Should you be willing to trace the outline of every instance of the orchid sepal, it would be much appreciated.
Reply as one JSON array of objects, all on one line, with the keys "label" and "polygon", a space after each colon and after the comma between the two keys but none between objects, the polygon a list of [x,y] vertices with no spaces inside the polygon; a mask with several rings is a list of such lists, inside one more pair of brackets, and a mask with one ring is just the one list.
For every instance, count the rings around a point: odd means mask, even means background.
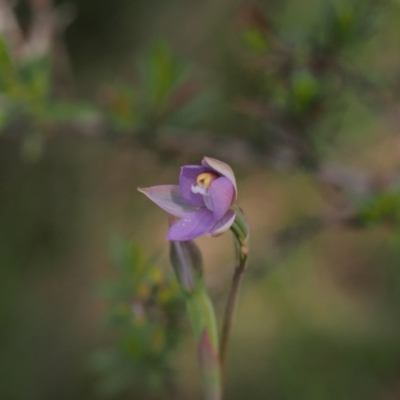
[{"label": "orchid sepal", "polygon": [[232,208],[227,211],[227,212],[223,218],[219,221],[216,224],[212,229],[210,233],[210,236],[215,237],[217,237],[221,235],[231,228],[236,218],[236,211]]},{"label": "orchid sepal", "polygon": [[147,196],[151,200],[159,206],[170,214],[181,218],[186,216],[198,210],[199,207],[188,202],[182,195],[180,189],[178,185],[159,185],[155,186],[146,188],[138,188],[138,192],[139,191]]},{"label": "orchid sepal", "polygon": [[230,180],[234,188],[234,196],[232,200],[232,205],[237,199],[238,193],[236,181],[234,173],[231,167],[227,164],[219,160],[209,157],[204,157],[202,161],[202,166],[210,168],[210,169],[215,171],[221,175],[224,176]]},{"label": "orchid sepal", "polygon": [[250,229],[247,217],[246,217],[241,208],[235,206],[231,208],[235,211],[235,218],[230,228],[237,240],[241,241],[240,242],[248,245],[250,233]]}]

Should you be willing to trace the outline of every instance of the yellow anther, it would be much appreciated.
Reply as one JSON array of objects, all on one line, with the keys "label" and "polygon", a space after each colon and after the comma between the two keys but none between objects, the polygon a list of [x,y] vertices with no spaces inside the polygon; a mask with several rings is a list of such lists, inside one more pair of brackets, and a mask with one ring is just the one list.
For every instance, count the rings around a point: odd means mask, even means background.
[{"label": "yellow anther", "polygon": [[204,188],[209,188],[209,187],[213,181],[219,177],[219,175],[213,172],[205,172],[200,174],[199,174],[196,180],[197,185]]}]

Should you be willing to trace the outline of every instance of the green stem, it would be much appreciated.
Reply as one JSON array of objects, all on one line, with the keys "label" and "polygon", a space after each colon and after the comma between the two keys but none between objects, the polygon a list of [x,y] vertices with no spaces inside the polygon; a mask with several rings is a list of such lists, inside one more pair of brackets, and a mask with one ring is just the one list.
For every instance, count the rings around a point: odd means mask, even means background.
[{"label": "green stem", "polygon": [[203,275],[203,265],[201,253],[196,244],[192,241],[185,241],[181,242],[171,242],[170,247],[170,259],[173,266],[178,283],[185,298],[188,313],[197,344],[198,357],[201,375],[203,381],[204,387],[205,400],[221,400],[222,391],[217,324],[213,305],[208,294]]},{"label": "green stem", "polygon": [[203,275],[203,269],[201,253],[193,241],[171,242],[170,249],[170,258],[180,287],[185,297],[188,313],[195,336],[197,344],[199,364],[204,387],[205,400],[222,400],[223,386],[223,380],[225,373],[227,352],[235,311],[240,286],[246,266],[248,250],[249,227],[246,218],[241,210],[235,207],[236,217],[231,229],[235,237],[236,263],[234,275],[223,320],[221,342],[221,348],[218,343],[218,332],[214,308],[208,294]]},{"label": "green stem", "polygon": [[248,252],[248,238],[249,238],[247,221],[241,211],[239,209],[241,221],[236,220],[231,229],[234,235],[235,242],[236,260],[235,268],[231,286],[224,314],[221,334],[220,357],[222,387],[224,387],[226,372],[226,367],[228,350],[235,314],[238,299],[239,291],[246,267]]},{"label": "green stem", "polygon": [[222,395],[220,365],[217,327],[214,309],[206,289],[205,285],[200,285],[195,290],[186,297],[187,307],[188,313],[195,336],[197,344],[199,364],[203,381],[205,398],[207,400],[222,400]]}]

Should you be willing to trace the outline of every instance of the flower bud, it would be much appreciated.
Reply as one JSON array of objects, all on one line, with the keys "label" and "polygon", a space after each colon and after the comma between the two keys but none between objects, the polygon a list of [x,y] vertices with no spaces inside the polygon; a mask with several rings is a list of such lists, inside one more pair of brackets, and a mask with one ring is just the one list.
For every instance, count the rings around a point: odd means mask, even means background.
[{"label": "flower bud", "polygon": [[170,241],[170,260],[175,272],[177,280],[183,293],[187,295],[193,292],[199,284],[203,282],[203,264],[201,252],[197,246],[193,241]]},{"label": "flower bud", "polygon": [[230,229],[231,229],[235,236],[240,242],[248,244],[249,237],[250,231],[248,220],[242,210],[238,207],[233,207],[236,212],[236,216],[234,222],[231,227]]}]

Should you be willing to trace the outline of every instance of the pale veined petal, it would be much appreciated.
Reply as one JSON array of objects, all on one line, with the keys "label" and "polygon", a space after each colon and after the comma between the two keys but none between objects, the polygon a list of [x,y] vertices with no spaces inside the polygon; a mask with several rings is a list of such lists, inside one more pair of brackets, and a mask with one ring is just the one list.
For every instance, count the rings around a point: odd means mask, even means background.
[{"label": "pale veined petal", "polygon": [[234,194],[232,202],[236,201],[238,192],[237,189],[236,179],[235,178],[234,173],[231,167],[227,164],[219,160],[212,158],[208,157],[204,157],[202,161],[202,166],[206,168],[208,168],[229,179],[231,182],[234,188]]},{"label": "pale veined petal", "polygon": [[211,236],[218,236],[222,234],[228,230],[232,225],[235,219],[236,215],[236,214],[235,210],[231,209],[226,212],[223,218],[218,221],[217,222],[211,230],[210,233]]},{"label": "pale veined petal", "polygon": [[206,208],[202,208],[186,216],[171,226],[167,234],[166,239],[172,241],[185,241],[189,240],[194,239],[207,233],[212,229],[216,222],[215,218],[214,220],[213,212]]},{"label": "pale veined petal", "polygon": [[208,188],[208,193],[212,206],[212,210],[214,214],[215,219],[218,220],[222,218],[225,215],[232,203],[232,200],[234,196],[234,188],[231,182],[228,178],[224,177],[220,177],[213,181],[209,189]]},{"label": "pale veined petal", "polygon": [[138,188],[138,190],[147,196],[151,200],[164,210],[173,215],[179,217],[183,217],[198,210],[198,207],[188,202],[181,194],[180,189],[178,185],[160,185],[147,188]]}]

